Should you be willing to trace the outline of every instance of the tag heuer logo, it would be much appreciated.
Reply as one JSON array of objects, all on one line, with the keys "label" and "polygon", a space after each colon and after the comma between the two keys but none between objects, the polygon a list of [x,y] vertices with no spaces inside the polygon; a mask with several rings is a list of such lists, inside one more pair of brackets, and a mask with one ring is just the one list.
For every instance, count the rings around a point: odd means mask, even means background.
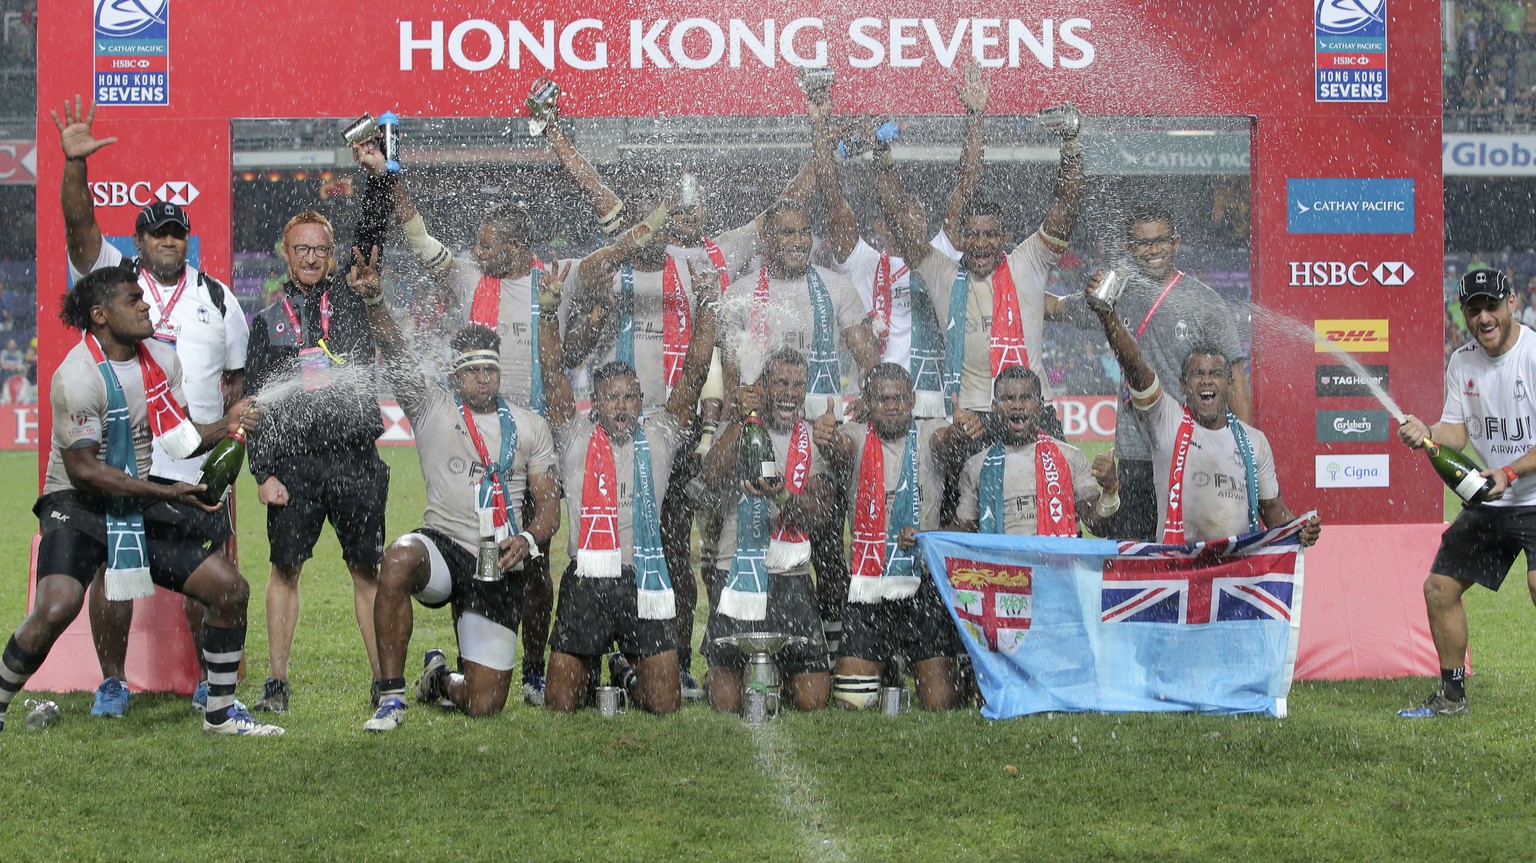
[{"label": "tag heuer logo", "polygon": [[182,206],[190,205],[199,196],[200,192],[194,184],[189,181],[169,181],[162,184],[156,191],[157,199]]}]

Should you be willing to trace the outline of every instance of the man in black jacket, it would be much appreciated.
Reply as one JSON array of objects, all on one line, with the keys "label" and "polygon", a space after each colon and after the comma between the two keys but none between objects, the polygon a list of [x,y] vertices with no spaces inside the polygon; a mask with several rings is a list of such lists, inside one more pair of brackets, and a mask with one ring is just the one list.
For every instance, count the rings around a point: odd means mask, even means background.
[{"label": "man in black jacket", "polygon": [[284,229],[282,251],[290,271],[281,296],[254,318],[247,358],[247,386],[268,411],[249,449],[250,467],[259,486],[259,500],[267,506],[271,569],[266,598],[270,673],[255,709],[284,714],[289,702],[288,663],[299,611],[298,579],[328,517],[335,530],[353,583],[355,612],[375,681],[380,676],[373,613],[379,563],[383,552],[389,468],[379,457],[375,441],[383,431],[375,384],[375,342],[366,319],[364,301],[347,286],[337,266],[341,257],[329,219],[307,210],[291,218]]}]

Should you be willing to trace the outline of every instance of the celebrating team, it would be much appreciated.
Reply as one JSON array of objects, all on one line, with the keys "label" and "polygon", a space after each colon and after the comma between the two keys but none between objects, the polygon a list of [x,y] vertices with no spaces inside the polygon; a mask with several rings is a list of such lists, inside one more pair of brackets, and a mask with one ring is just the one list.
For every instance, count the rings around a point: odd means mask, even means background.
[{"label": "celebrating team", "polygon": [[[1054,197],[1039,225],[1017,244],[981,180],[988,82],[973,68],[956,89],[967,119],[958,179],[939,235],[929,238],[926,211],[901,188],[887,142],[872,154],[880,214],[867,241],[842,191],[829,87],[807,85],[813,156],[787,189],[750,223],[711,239],[690,176],[610,191],[561,130],[553,103],[543,105],[546,137],[591,201],[609,243],[584,259],[542,262],[533,252],[534,222],[517,204],[485,212],[468,253],[456,254],[429,233],[401,174],[389,172],[374,140],[352,145],[368,177],[351,243],[314,211],[294,215],[281,234],[289,281],[248,329],[228,289],[187,265],[188,214],[161,202],[139,215],[132,261],[103,240],[86,195],[86,158],[115,139],[96,139],[78,101],[56,118],[66,159],[63,198],[75,284],[64,300],[64,320],[82,336],[54,378],[52,451],[39,514],[38,599],[0,659],[0,718],[89,595],[105,676],[93,713],[122,715],[130,695],[121,682],[129,600],[157,584],[186,593],[205,662],[199,697],[205,731],[253,736],[282,734],[234,699],[250,588],[217,547],[231,533],[228,513],[198,496],[199,457],[226,435],[250,433],[250,463],[267,510],[271,571],[266,597],[270,672],[255,712],[287,713],[300,574],[329,518],[343,549],[372,676],[367,732],[394,731],[407,717],[406,670],[414,606],[451,606],[459,658],[426,650],[415,699],[477,716],[500,712],[519,681],[524,699],[561,712],[587,706],[604,669],[640,708],[666,714],[690,697],[739,711],[746,658],[729,637],[761,630],[801,637],[779,655],[790,701],[802,710],[872,707],[881,681],[910,668],[921,704],[938,710],[962,703],[960,638],[916,549],[916,533],[938,529],[1196,541],[1289,522],[1268,440],[1253,426],[1240,340],[1215,294],[1173,265],[1179,242],[1170,214],[1156,206],[1132,213],[1126,227],[1130,287],[1118,308],[1044,289],[1084,206],[1084,162],[1075,124],[1063,129]],[[1117,438],[1135,458],[1089,457],[1063,439],[1042,365],[1045,320],[1103,328],[1130,389]],[[383,237],[391,227],[431,277],[452,326],[447,377],[398,326],[381,281]],[[413,425],[427,496],[421,525],[388,543],[383,522],[390,472],[377,453],[376,365]],[[710,610],[703,643],[706,685],[691,674],[695,527]],[[830,221],[830,266],[816,264],[810,199],[819,194]],[[549,563],[564,494],[569,561],[555,598]],[[590,378],[590,411],[578,411],[571,378],[580,369]],[[746,462],[747,441],[767,437],[773,452]],[[1221,483],[1184,482],[1188,470],[1221,475]],[[1321,532],[1315,518],[1301,533],[1308,546]]]}]

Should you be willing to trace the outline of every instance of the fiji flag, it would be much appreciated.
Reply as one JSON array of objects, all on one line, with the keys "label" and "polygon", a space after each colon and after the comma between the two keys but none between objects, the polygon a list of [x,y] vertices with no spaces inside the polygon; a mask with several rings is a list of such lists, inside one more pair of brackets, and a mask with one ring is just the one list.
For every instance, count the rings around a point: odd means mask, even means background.
[{"label": "fiji flag", "polygon": [[965,641],[987,703],[982,715],[995,719],[1046,711],[1189,711],[1284,715],[1295,662],[1303,582],[1303,558],[1297,537],[1309,514],[1279,528],[1227,539],[1177,546],[1069,538],[938,533],[918,535],[927,565]]}]

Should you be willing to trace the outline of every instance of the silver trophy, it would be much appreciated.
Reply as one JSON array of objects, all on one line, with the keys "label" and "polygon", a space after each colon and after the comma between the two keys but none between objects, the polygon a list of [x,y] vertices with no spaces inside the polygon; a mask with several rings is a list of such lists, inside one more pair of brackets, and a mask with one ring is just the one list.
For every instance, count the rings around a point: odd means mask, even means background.
[{"label": "silver trophy", "polygon": [[561,91],[560,87],[549,78],[540,78],[533,85],[525,103],[530,114],[527,124],[529,137],[537,137],[542,135],[547,127],[558,119],[558,110],[557,99]]},{"label": "silver trophy", "polygon": [[365,113],[343,129],[342,135],[349,144],[361,144],[374,137],[378,131],[378,123],[370,113]]},{"label": "silver trophy", "polygon": [[808,95],[828,90],[833,86],[835,77],[834,69],[828,67],[821,68],[807,68],[803,69],[798,82],[802,91]]},{"label": "silver trophy", "polygon": [[61,715],[59,706],[53,700],[39,700],[27,699],[24,703],[24,707],[28,709],[23,722],[28,729],[38,730],[46,728],[57,722]]},{"label": "silver trophy", "polygon": [[780,707],[780,693],[781,679],[774,656],[786,646],[810,643],[807,637],[765,632],[752,632],[714,638],[715,644],[733,646],[747,655],[746,671],[743,675],[743,716],[750,725],[778,715]]},{"label": "silver trophy", "polygon": [[1079,109],[1070,103],[1065,104],[1040,111],[1035,118],[1040,127],[1056,134],[1063,138],[1071,138],[1077,136],[1081,130],[1083,116]]},{"label": "silver trophy", "polygon": [[492,537],[483,537],[479,544],[477,566],[474,576],[476,581],[487,582],[495,582],[502,581],[505,577],[499,566],[499,543]]},{"label": "silver trophy", "polygon": [[1123,292],[1125,283],[1114,270],[1106,270],[1086,299],[1090,306],[1100,310],[1112,310]]}]

